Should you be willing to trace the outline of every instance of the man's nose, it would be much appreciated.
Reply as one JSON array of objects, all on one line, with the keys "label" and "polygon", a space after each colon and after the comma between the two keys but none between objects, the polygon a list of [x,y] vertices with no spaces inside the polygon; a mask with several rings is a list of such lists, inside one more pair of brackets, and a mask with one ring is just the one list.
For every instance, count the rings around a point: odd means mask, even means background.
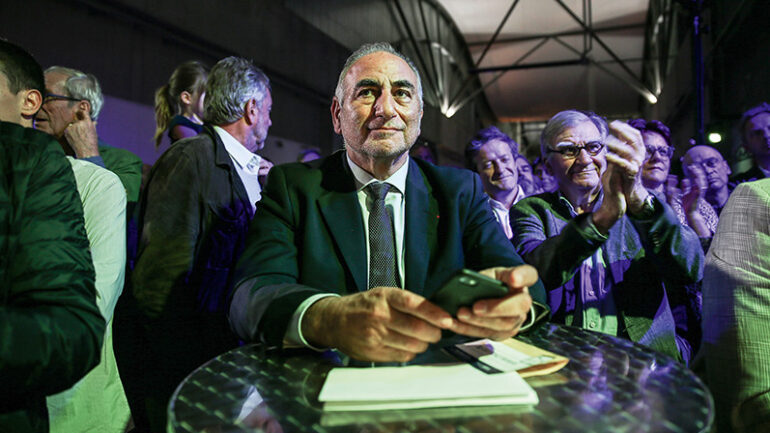
[{"label": "man's nose", "polygon": [[382,116],[388,118],[393,117],[395,113],[394,100],[392,95],[388,92],[382,92],[378,98],[375,103],[375,115]]},{"label": "man's nose", "polygon": [[592,160],[591,156],[585,147],[581,147],[578,149],[578,153],[576,156],[576,161],[586,165],[591,164]]}]

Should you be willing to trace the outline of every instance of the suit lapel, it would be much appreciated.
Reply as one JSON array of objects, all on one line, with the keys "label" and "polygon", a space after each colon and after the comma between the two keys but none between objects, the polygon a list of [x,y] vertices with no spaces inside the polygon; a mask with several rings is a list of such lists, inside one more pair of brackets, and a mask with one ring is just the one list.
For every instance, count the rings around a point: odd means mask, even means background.
[{"label": "suit lapel", "polygon": [[324,187],[325,193],[319,197],[318,202],[319,209],[329,230],[330,235],[334,240],[354,280],[358,291],[364,291],[368,289],[367,280],[366,247],[362,215],[352,174],[345,160],[345,152],[338,152],[338,157],[331,157],[327,159],[322,170],[326,172],[324,179]]},{"label": "suit lapel", "polygon": [[415,161],[410,158],[410,164],[407,178],[405,196],[405,240],[404,244],[406,283],[404,288],[419,294],[426,295],[423,291],[425,286],[426,278],[432,254],[435,249],[437,227],[439,218],[437,201],[431,196],[431,189],[424,175]]}]

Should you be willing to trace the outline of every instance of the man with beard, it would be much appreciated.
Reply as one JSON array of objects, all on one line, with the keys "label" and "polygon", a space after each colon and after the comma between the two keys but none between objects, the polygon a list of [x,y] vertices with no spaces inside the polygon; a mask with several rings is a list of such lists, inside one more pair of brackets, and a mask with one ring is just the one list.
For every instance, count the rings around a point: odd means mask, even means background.
[{"label": "man with beard", "polygon": [[[524,265],[496,223],[478,178],[471,172],[428,164],[407,154],[419,135],[423,111],[422,90],[417,70],[407,58],[385,43],[364,45],[349,57],[340,76],[331,107],[333,127],[345,140],[345,150],[308,164],[286,164],[272,169],[264,196],[250,229],[247,247],[237,267],[236,290],[230,307],[230,322],[241,338],[281,347],[301,346],[336,349],[354,359],[373,362],[408,362],[440,340],[442,329],[473,337],[509,338],[532,320],[532,298],[543,300],[543,292],[533,268]],[[470,307],[461,307],[456,318],[427,300],[450,275],[467,266],[506,283],[510,294],[501,298],[479,300]]]}]

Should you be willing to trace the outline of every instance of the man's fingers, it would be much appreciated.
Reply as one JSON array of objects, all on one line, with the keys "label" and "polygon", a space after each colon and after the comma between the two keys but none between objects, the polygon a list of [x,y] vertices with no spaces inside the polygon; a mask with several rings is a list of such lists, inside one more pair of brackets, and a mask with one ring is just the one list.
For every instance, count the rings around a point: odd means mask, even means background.
[{"label": "man's fingers", "polygon": [[502,298],[479,300],[472,305],[472,310],[473,314],[483,317],[497,318],[502,317],[511,317],[515,316],[526,315],[532,304],[532,299],[527,289],[524,288],[519,291],[512,291],[512,293]]},{"label": "man's fingers", "polygon": [[494,321],[497,328],[491,328],[487,322],[479,324],[470,323],[473,319],[468,319],[468,321],[458,321],[453,331],[458,334],[472,337],[481,338],[503,339],[508,338],[516,334],[520,328],[524,318],[512,318],[507,321],[498,320]]},{"label": "man's fingers", "polygon": [[427,342],[392,330],[388,333],[386,338],[381,342],[385,346],[394,349],[415,354],[424,352],[428,347],[429,343],[436,342],[440,339],[440,332],[437,328],[438,338],[434,341]]},{"label": "man's fingers", "polygon": [[616,120],[607,124],[612,135],[621,141],[627,143],[635,148],[644,148],[642,136],[640,131],[627,123]]},{"label": "man's fingers", "polygon": [[612,153],[607,153],[606,158],[608,164],[612,164],[618,167],[623,173],[624,177],[631,178],[635,177],[640,171],[641,164],[621,157],[617,155],[613,155]]},{"label": "man's fingers", "polygon": [[[395,309],[391,315],[391,320],[386,326],[389,330],[399,334],[408,339],[413,341],[412,345],[418,342],[425,343],[425,348],[419,351],[427,349],[427,343],[434,343],[439,341],[441,337],[441,329],[427,322],[408,313],[404,313]],[[392,346],[407,350],[413,349],[413,351],[419,348],[412,348],[410,344],[401,346]]]},{"label": "man's fingers", "polygon": [[510,270],[505,274],[506,280],[501,280],[504,282],[511,288],[517,289],[520,288],[525,288],[536,284],[538,279],[538,274],[536,268],[530,265],[522,265],[508,269]]},{"label": "man's fingers", "polygon": [[453,325],[453,319],[448,313],[423,297],[412,292],[400,289],[393,289],[387,293],[387,300],[390,306],[399,311],[421,319],[439,328],[448,329]]}]

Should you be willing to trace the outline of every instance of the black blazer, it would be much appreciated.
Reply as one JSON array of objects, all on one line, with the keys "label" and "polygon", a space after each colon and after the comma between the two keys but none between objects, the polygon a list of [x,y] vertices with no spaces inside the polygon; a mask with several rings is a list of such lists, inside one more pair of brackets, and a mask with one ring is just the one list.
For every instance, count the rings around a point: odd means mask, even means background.
[{"label": "black blazer", "polygon": [[[230,310],[230,323],[242,339],[262,341],[280,346],[293,312],[306,299],[315,294],[329,292],[343,295],[367,290],[366,244],[362,218],[353,176],[346,161],[345,151],[341,151],[321,160],[277,166],[271,170],[262,200],[250,227],[246,248],[236,268],[236,290]],[[515,266],[523,263],[495,219],[477,175],[467,170],[436,166],[416,159],[410,159],[405,192],[405,289],[429,298],[452,273],[464,267],[476,270],[497,266]],[[545,291],[539,281],[530,291],[534,300],[545,303]]]}]

